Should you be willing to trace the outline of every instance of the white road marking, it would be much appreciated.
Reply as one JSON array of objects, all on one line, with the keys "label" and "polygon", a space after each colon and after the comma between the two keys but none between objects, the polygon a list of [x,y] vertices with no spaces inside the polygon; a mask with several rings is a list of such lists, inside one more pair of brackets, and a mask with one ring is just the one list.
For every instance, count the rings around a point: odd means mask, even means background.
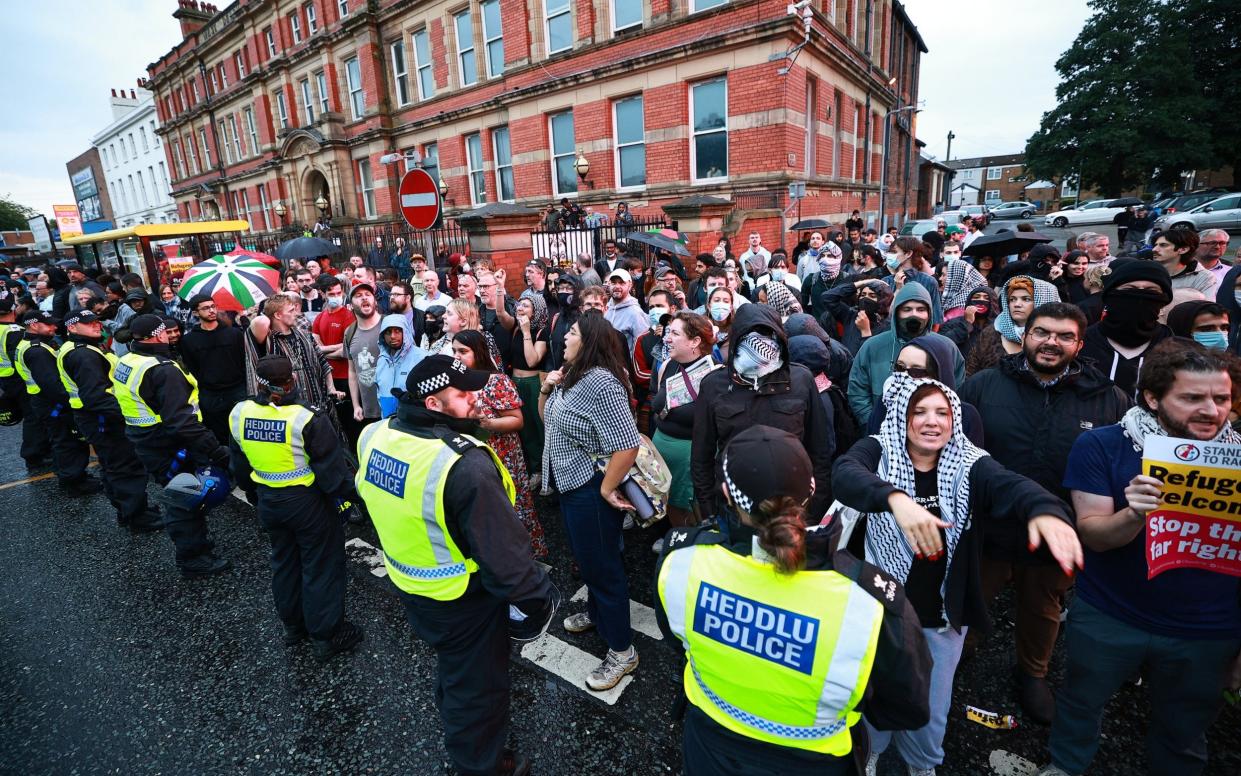
[{"label": "white road marking", "polygon": [[621,694],[633,679],[632,674],[626,676],[612,689],[602,692],[595,692],[585,689],[584,683],[587,676],[600,663],[600,659],[549,634],[545,635],[539,639],[523,646],[521,650],[522,657],[558,676],[574,686],[602,700],[609,705],[615,705]]},{"label": "white road marking", "polygon": [[238,487],[234,487],[231,492],[234,497],[248,505],[253,506],[246,496],[244,492]]},{"label": "white road marking", "polygon": [[349,554],[369,567],[370,574],[382,578],[387,576],[386,568],[384,564],[381,551],[360,538],[354,537],[345,543],[346,548],[353,548],[354,552]]},{"label": "white road marking", "polygon": [[434,206],[437,201],[437,195],[433,193],[417,193],[413,194],[406,194],[401,196],[401,207],[413,207]]},{"label": "white road marking", "polygon": [[998,776],[1033,776],[1038,769],[1037,765],[1018,755],[1002,750],[995,750],[990,753],[989,763],[994,773]]},{"label": "white road marking", "polygon": [[[630,600],[630,616],[632,629],[655,640],[663,640],[663,635],[659,629],[655,612],[652,608],[634,601]],[[571,602],[583,602],[587,600],[588,590],[583,584],[570,599]]]}]

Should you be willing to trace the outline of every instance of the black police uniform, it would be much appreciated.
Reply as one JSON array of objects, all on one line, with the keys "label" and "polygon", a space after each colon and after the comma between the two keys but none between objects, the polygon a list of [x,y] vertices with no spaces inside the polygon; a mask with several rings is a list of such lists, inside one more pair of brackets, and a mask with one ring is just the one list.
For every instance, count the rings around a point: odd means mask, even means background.
[{"label": "black police uniform", "polygon": [[32,415],[45,426],[50,439],[54,470],[61,486],[68,489],[80,488],[88,484],[86,469],[90,456],[89,445],[77,435],[66,389],[61,381],[55,354],[56,347],[52,337],[39,336],[27,331],[23,337],[32,344],[25,352],[24,360],[32,378],[39,387],[40,393],[30,396]]},{"label": "black police uniform", "polygon": [[101,339],[70,334],[68,340],[74,346],[62,356],[62,366],[66,374],[77,386],[82,408],[72,410],[78,432],[93,446],[100,465],[105,493],[116,510],[118,523],[135,531],[159,530],[161,522],[158,513],[149,506],[147,490],[148,475],[125,433],[126,425],[119,406],[112,392],[111,365],[106,357],[89,346],[99,347]]},{"label": "black police uniform", "polygon": [[[214,544],[209,535],[204,511],[200,508],[191,510],[163,494],[162,486],[178,473],[191,472],[209,464],[227,468],[229,460],[228,450],[198,419],[190,405],[191,386],[170,356],[170,350],[166,344],[134,342],[129,347],[132,352],[157,358],[161,363],[148,369],[139,389],[139,396],[163,421],[148,427],[126,426],[126,434],[149,475],[161,489],[158,499],[163,506],[165,531],[176,546],[176,563],[184,569],[186,562],[212,554]],[[184,451],[184,457],[178,456],[178,451]]]},{"label": "black police uniform", "polygon": [[[932,663],[918,617],[906,599],[903,586],[884,571],[845,552],[834,552],[838,532],[824,528],[807,530],[805,570],[833,570],[851,579],[885,607],[872,672],[857,708],[871,725],[881,730],[907,730],[922,727],[929,719],[929,694]],[[837,757],[774,744],[742,736],[723,727],[680,695],[679,701],[685,709],[683,752],[685,773],[700,774],[766,773],[771,774],[815,773],[827,776],[851,776],[862,773],[870,750],[864,725],[859,722],[850,729],[854,746],[849,757]],[[683,644],[670,628],[657,590],[660,570],[671,551],[693,544],[725,544],[728,550],[744,557],[753,554],[751,540],[729,544],[723,535],[706,527],[672,529],[664,539],[664,550],[655,568],[656,618],[666,643],[682,649]]]},{"label": "black police uniform", "polygon": [[[250,476],[253,469],[234,438],[230,440],[231,466],[234,481],[245,491],[271,541],[272,590],[278,614],[285,627],[286,641],[290,645],[309,636],[319,642],[329,641],[343,623],[346,576],[345,539],[336,499],[360,503],[334,424],[322,408],[301,401],[293,402],[315,413],[303,430],[303,446],[315,478],[314,484],[273,488],[253,481]],[[269,403],[265,397],[250,397],[261,403]]]},{"label": "black police uniform", "polygon": [[[0,386],[6,396],[17,400],[23,415],[20,454],[28,468],[36,468],[44,465],[51,455],[51,443],[47,425],[39,420],[33,409],[30,396],[20,375],[14,369],[14,374],[0,378]],[[20,330],[0,330],[6,355],[10,364],[16,363],[16,350],[25,333]]]}]

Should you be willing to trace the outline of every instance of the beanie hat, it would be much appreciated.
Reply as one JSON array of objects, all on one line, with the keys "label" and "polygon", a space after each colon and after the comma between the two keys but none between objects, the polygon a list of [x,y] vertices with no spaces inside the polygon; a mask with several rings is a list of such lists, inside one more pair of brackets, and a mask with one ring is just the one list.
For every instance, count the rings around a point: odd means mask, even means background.
[{"label": "beanie hat", "polygon": [[1142,280],[1150,281],[1158,284],[1165,297],[1165,303],[1171,301],[1172,295],[1171,279],[1166,269],[1158,262],[1147,260],[1146,259],[1114,259],[1109,265],[1103,281],[1102,292],[1104,296],[1125,283]]}]

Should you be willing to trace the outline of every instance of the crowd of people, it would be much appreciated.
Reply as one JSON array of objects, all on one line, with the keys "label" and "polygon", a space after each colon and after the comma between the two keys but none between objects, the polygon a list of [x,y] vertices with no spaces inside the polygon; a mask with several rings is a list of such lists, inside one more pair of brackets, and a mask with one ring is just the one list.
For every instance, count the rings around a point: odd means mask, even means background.
[{"label": "crowd of people", "polygon": [[[434,266],[401,243],[346,260],[289,261],[280,291],[252,310],[226,311],[209,295],[182,300],[171,284],[150,295],[137,274],[111,278],[73,264],[5,274],[0,302],[0,381],[25,415],[21,453],[31,471],[50,465],[68,494],[106,493],[121,524],[136,532],[165,530],[184,576],[216,574],[229,568],[208,535],[204,505],[173,485],[204,467],[244,488],[272,539],[275,604],[289,645],[309,638],[322,659],[350,650],[364,636],[346,619],[342,519],[373,521],[415,629],[438,650],[439,695],[450,756],[465,773],[523,772],[512,751],[477,744],[507,730],[507,657],[503,628],[463,634],[449,626],[444,601],[475,600],[472,618],[550,617],[560,600],[533,560],[572,568],[589,590],[585,608],[563,619],[567,632],[597,631],[608,651],[582,681],[593,691],[608,691],[639,666],[629,614],[632,585],[620,552],[636,506],[622,486],[643,450],[656,450],[672,482],[666,496],[669,535],[657,541],[659,625],[687,654],[686,773],[748,772],[741,762],[789,772],[874,773],[879,754],[891,746],[914,775],[940,766],[955,673],[989,631],[991,606],[1004,587],[1014,587],[1014,684],[1025,718],[1050,727],[1048,775],[1084,773],[1092,762],[1106,703],[1124,682],[1142,676],[1153,698],[1147,751],[1151,773],[1200,773],[1206,762],[1205,734],[1228,688],[1241,684],[1241,583],[1233,576],[1182,568],[1147,580],[1142,527],[1159,502],[1161,483],[1140,473],[1146,435],[1241,442],[1233,426],[1241,406],[1241,268],[1226,264],[1227,233],[1168,230],[1113,257],[1108,236],[1091,232],[998,255],[968,220],[909,237],[867,229],[856,212],[840,228],[806,233],[792,251],[768,248],[754,230],[738,254],[728,238],[685,263],[670,253],[628,255],[613,239],[563,269],[532,258],[516,279],[488,259],[455,254]],[[425,526],[417,539],[399,518],[409,477],[419,478]],[[1055,692],[1047,678],[1067,606],[1066,679]],[[773,629],[739,618],[739,600],[789,619]],[[554,555],[544,529],[559,518],[571,557]],[[551,210],[554,226],[589,224],[590,214]],[[88,444],[96,450],[102,477],[88,475]],[[504,665],[480,676],[471,659]],[[745,646],[749,627],[769,646]],[[164,490],[148,504],[148,477]]]}]

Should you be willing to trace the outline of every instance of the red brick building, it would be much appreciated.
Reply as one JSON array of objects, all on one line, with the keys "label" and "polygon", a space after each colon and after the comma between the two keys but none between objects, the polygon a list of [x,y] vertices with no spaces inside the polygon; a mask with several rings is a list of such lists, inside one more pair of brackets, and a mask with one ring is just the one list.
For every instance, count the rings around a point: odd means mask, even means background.
[{"label": "red brick building", "polygon": [[[416,151],[447,187],[446,210],[459,215],[484,203],[511,202],[538,207],[566,195],[609,215],[618,200],[627,200],[635,212],[652,214],[691,195],[720,197],[734,204],[719,228],[726,235],[759,225],[769,244],[779,243],[780,211],[789,206],[788,183],[806,181],[808,193],[792,217],[824,216],[838,222],[855,207],[877,221],[885,117],[889,110],[916,103],[922,41],[900,4],[891,0],[809,0],[813,15],[808,41],[800,18],[788,14],[784,0],[450,0],[417,4],[406,0],[238,0],[223,10],[195,0],[180,0],[175,13],[185,38],[148,67],[173,180],[172,192],[182,218],[245,217],[256,230],[277,228],[276,205],[284,204],[290,221],[313,223],[322,196],[334,220],[390,220],[403,163],[381,164],[386,154]],[[914,116],[908,111],[892,115],[887,200],[890,220],[915,207],[916,197],[900,196],[917,177]],[[574,170],[581,157],[590,165],[584,180]]]}]

